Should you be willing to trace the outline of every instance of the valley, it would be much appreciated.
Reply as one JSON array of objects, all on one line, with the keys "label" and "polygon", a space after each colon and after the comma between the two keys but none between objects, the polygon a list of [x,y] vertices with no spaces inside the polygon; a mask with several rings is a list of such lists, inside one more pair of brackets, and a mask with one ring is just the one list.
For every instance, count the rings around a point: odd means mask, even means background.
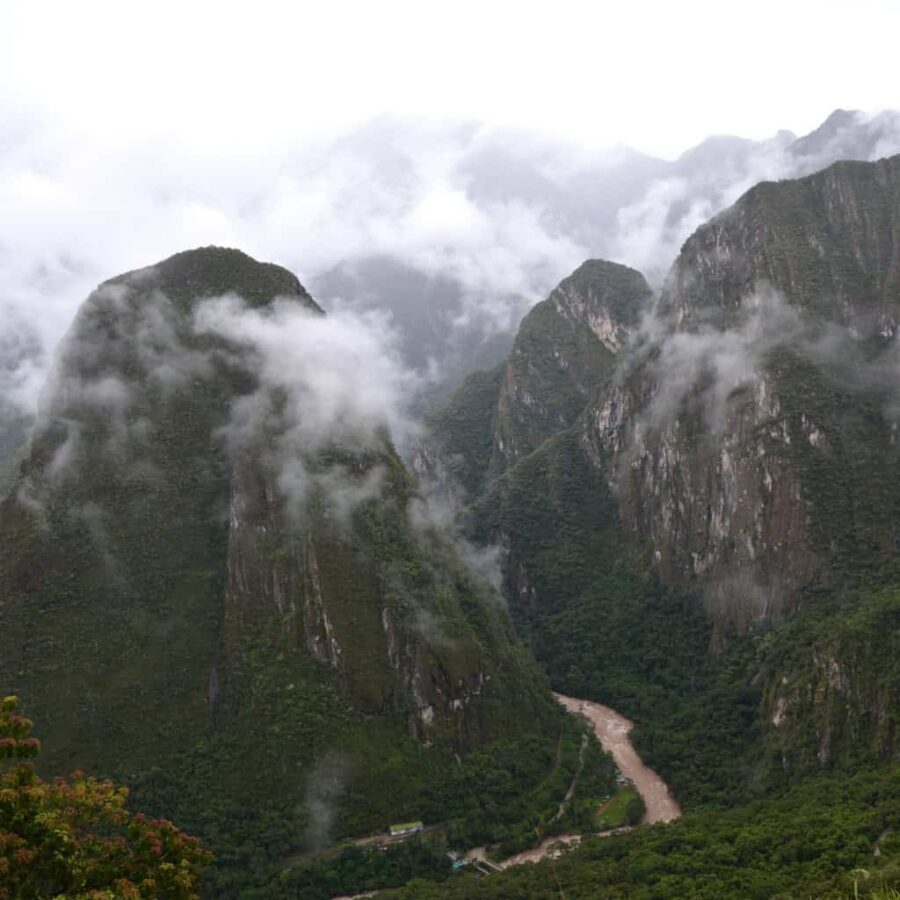
[{"label": "valley", "polygon": [[[201,246],[108,279],[85,298],[63,340],[34,417],[0,415],[0,696],[18,695],[43,745],[34,778],[78,769],[128,786],[128,809],[173,820],[212,851],[198,888],[205,898],[307,900],[378,893],[387,900],[511,898],[841,898],[900,885],[900,155],[799,167],[803,177],[750,183],[731,205],[695,225],[661,280],[612,259],[586,258],[526,313],[509,341],[456,348],[491,368],[466,373],[452,393],[437,381],[417,383],[387,322],[321,306],[291,270],[227,247]],[[417,296],[458,296],[403,269],[400,306],[415,308]],[[432,364],[444,324],[416,310],[422,367]],[[333,275],[333,291],[349,284],[401,276],[384,261]],[[12,715],[0,751],[12,753],[29,730]],[[840,134],[857,119],[829,118]]]},{"label": "valley", "polygon": [[[644,810],[640,825],[673,821],[681,816],[682,812],[663,780],[643,763],[628,738],[628,733],[633,726],[631,722],[611,708],[595,703],[555,693],[556,699],[574,716],[582,717],[589,722],[604,751],[611,755],[625,784],[633,784],[643,802]],[[578,846],[584,836],[570,833],[545,838],[534,848],[496,861],[496,868],[500,870],[527,863],[536,863],[551,855],[555,857],[565,850]],[[487,860],[486,848],[478,847],[466,852],[465,859],[469,862]],[[594,836],[605,837],[630,831],[635,826],[626,825],[599,832]],[[485,869],[484,874],[490,874],[490,869]]]},{"label": "valley", "polygon": [[658,774],[643,763],[628,737],[634,724],[614,710],[600,704],[555,693],[556,698],[571,714],[583,717],[590,723],[604,750],[612,756],[620,773],[633,784],[644,802],[645,810],[642,823],[649,824],[671,821],[681,816],[682,812],[678,803],[674,800],[668,787]]}]

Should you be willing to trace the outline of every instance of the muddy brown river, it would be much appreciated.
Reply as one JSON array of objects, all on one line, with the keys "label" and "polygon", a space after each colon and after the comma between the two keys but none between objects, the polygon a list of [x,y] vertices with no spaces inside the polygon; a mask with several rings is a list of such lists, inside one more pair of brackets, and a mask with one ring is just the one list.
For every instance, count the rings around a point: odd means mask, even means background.
[{"label": "muddy brown river", "polygon": [[670,821],[679,817],[683,811],[672,796],[667,786],[658,774],[644,764],[630,742],[628,735],[633,726],[631,721],[614,710],[603,705],[555,693],[556,698],[573,714],[581,715],[589,721],[604,750],[610,753],[620,771],[631,780],[644,801],[646,810],[643,822],[648,824]]},{"label": "muddy brown river", "polygon": [[[681,816],[682,810],[659,775],[644,764],[627,737],[633,726],[632,722],[611,708],[597,703],[555,693],[555,697],[570,713],[584,717],[591,725],[603,749],[612,756],[620,772],[632,781],[645,803],[646,811],[642,822],[648,824],[671,821]],[[493,866],[496,870],[531,862],[537,862],[548,856],[554,856],[581,843],[581,836],[577,834],[562,834],[549,838],[533,849],[514,855]],[[486,847],[476,847],[468,851],[466,858],[471,862],[487,860]],[[600,837],[631,830],[627,827],[601,833]],[[336,898],[336,900],[355,900],[376,895],[368,893],[351,898]]]},{"label": "muddy brown river", "polygon": [[[671,821],[681,816],[682,810],[658,774],[644,764],[627,737],[633,726],[632,722],[611,708],[592,702],[556,693],[555,698],[573,714],[582,716],[590,723],[603,749],[611,755],[621,773],[632,781],[645,803],[646,811],[642,822],[646,824]],[[503,860],[497,866],[501,869],[530,862],[537,862],[549,855],[554,856],[580,843],[581,836],[577,834],[562,834],[549,838],[536,847]],[[486,848],[478,847],[468,851],[467,858],[472,861],[486,859]],[[625,832],[632,829],[625,827],[602,833],[601,836]]]}]

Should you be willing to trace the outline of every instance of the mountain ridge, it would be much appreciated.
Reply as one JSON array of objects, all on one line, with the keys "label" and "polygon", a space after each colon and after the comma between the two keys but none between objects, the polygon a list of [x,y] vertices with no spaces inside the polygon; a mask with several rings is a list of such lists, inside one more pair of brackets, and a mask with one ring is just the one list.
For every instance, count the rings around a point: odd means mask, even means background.
[{"label": "mountain ridge", "polygon": [[[773,783],[853,759],[883,760],[897,751],[891,705],[895,683],[880,680],[877,655],[894,620],[898,497],[895,362],[900,301],[898,219],[900,208],[900,156],[869,163],[841,162],[803,179],[759,184],[688,238],[654,307],[648,307],[609,374],[593,379],[583,407],[506,468],[489,469],[465,514],[474,535],[501,548],[507,595],[520,628],[550,673],[555,689],[607,703],[638,720],[638,746],[688,804],[722,776],[726,796],[739,785]],[[694,785],[689,776],[707,722],[691,694],[722,710],[720,748],[733,747],[730,763],[717,754]],[[697,677],[676,661],[686,646],[707,659],[708,673]],[[630,625],[612,645],[603,625],[628,617]],[[480,407],[496,426],[503,413],[500,402]],[[550,379],[528,389],[529,396],[554,395]],[[529,362],[509,361],[505,378],[527,369]],[[577,355],[570,353],[558,364],[578,370]],[[685,732],[683,749],[666,732]],[[647,648],[647,631],[662,642]],[[545,422],[538,405],[532,422]],[[437,444],[445,425],[436,419]],[[537,349],[530,365],[547,356]]]},{"label": "mountain ridge", "polygon": [[[271,381],[266,336],[294,328],[299,365],[326,335],[327,320],[291,272],[258,263],[238,251],[204,247],[103,283],[86,302],[65,343],[16,485],[0,506],[0,654],[6,662],[4,690],[24,696],[40,725],[48,770],[80,767],[126,780],[142,809],[165,812],[212,840],[227,867],[251,846],[260,876],[292,847],[318,848],[335,836],[378,827],[395,816],[446,815],[461,802],[450,774],[476,752],[530,740],[536,762],[553,751],[563,721],[544,679],[516,638],[500,599],[467,569],[453,544],[438,529],[380,422],[352,422],[352,407],[329,407],[316,382],[291,382],[290,359],[271,359],[282,379]],[[317,799],[321,780],[334,785],[326,799]]]}]

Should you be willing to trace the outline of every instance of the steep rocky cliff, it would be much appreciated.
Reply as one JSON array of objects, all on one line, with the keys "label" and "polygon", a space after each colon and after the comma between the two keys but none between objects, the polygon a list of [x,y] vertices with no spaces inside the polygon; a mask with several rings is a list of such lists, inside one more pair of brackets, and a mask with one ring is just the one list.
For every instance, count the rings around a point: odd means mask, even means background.
[{"label": "steep rocky cliff", "polygon": [[900,157],[871,164],[842,163],[799,181],[760,185],[690,238],[674,266],[659,301],[652,333],[637,336],[632,367],[587,416],[584,435],[591,452],[618,493],[624,526],[650,543],[663,581],[703,593],[718,624],[745,630],[755,623],[775,620],[797,603],[803,587],[856,567],[890,562],[899,537],[893,511],[897,508],[896,393],[893,382],[896,324],[900,315]]},{"label": "steep rocky cliff", "polygon": [[494,442],[490,471],[498,475],[536,449],[547,438],[573,424],[587,404],[607,386],[615,370],[617,359],[651,300],[651,290],[640,273],[619,264],[591,259],[562,281],[544,302],[537,304],[523,320],[507,363],[500,391],[494,423]]},{"label": "steep rocky cliff", "polygon": [[[615,342],[602,344],[589,316],[580,315],[576,339],[558,340],[562,292],[524,322],[493,413],[495,452],[468,516],[473,534],[502,548],[508,595],[526,634],[557,685],[649,711],[659,721],[690,692],[709,698],[727,681],[737,710],[758,690],[758,731],[736,721],[728,739],[756,750],[782,773],[847,759],[896,753],[898,738],[891,711],[897,680],[879,655],[891,656],[893,608],[886,600],[872,613],[868,590],[887,590],[900,581],[900,471],[897,324],[900,320],[900,156],[873,163],[840,163],[800,180],[757,185],[728,210],[704,225],[686,242],[652,310],[642,318],[620,319]],[[640,654],[629,669],[609,656],[607,624],[645,609],[644,628],[664,636],[667,701],[659,691],[660,670]],[[721,660],[701,690],[695,672],[668,665],[697,640],[694,614],[673,615],[679,603],[706,616],[704,644]],[[645,751],[658,759],[677,783],[708,723],[699,704],[691,751],[682,756],[664,736],[645,732]],[[630,632],[620,635],[619,660],[647,638]],[[687,713],[671,729],[686,729]]]},{"label": "steep rocky cliff", "polygon": [[[108,281],[85,302],[66,339],[18,480],[0,508],[0,654],[4,692],[20,694],[40,724],[50,770],[84,767],[131,782],[146,805],[178,817],[225,847],[268,840],[287,850],[315,827],[322,833],[382,826],[393,816],[421,814],[426,790],[438,810],[441,774],[461,756],[494,740],[538,732],[551,744],[558,715],[540,673],[515,638],[499,597],[471,575],[430,517],[381,422],[360,422],[290,376],[291,358],[266,359],[253,331],[290,320],[298,355],[316,350],[302,335],[325,319],[293,274],[234,251],[206,247]],[[310,802],[318,773],[331,788],[325,826],[317,821],[323,801]]]}]

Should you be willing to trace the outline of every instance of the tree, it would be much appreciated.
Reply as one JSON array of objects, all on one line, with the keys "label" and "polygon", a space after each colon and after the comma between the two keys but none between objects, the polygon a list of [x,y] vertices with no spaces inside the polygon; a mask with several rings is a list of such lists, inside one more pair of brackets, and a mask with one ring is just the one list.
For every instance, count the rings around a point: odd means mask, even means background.
[{"label": "tree", "polygon": [[167,900],[189,900],[197,897],[195,889],[201,873],[212,857],[195,838],[185,834],[167,820],[153,819],[125,809],[128,789],[76,772],[68,779],[42,780],[29,760],[40,752],[40,742],[31,736],[32,722],[17,713],[17,697],[7,697],[0,701],[0,900],[52,897],[68,900],[133,900],[152,897]]}]

